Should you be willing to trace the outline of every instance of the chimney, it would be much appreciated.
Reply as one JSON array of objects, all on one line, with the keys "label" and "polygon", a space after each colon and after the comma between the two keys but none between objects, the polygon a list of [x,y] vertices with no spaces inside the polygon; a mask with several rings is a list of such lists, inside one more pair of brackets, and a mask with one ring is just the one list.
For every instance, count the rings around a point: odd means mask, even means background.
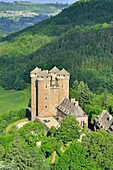
[{"label": "chimney", "polygon": [[112,115],[109,115],[109,122],[112,118]]},{"label": "chimney", "polygon": [[71,103],[72,103],[76,106],[80,105],[79,104],[78,100],[77,102],[75,98],[71,98]]},{"label": "chimney", "polygon": [[75,106],[78,106],[79,104],[79,102],[77,100],[75,103]]}]

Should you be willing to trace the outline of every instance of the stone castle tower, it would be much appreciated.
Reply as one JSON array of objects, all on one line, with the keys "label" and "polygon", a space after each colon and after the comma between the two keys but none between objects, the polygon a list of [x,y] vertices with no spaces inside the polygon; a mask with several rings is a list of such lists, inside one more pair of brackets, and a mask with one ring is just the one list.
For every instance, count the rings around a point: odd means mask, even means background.
[{"label": "stone castle tower", "polygon": [[49,70],[40,70],[42,69],[37,67],[30,73],[31,81],[31,104],[32,120],[33,120],[38,116],[43,117],[55,115],[56,108],[64,99],[65,98],[69,98],[69,82],[70,74],[64,69],[60,70],[55,66],[52,70],[48,71]]}]

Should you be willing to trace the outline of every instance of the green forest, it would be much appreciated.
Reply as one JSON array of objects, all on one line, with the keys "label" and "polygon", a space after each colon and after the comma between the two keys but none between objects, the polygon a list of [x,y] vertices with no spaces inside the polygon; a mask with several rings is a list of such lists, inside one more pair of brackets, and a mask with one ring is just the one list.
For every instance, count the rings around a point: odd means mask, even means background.
[{"label": "green forest", "polygon": [[[37,169],[41,170],[45,169],[46,170],[70,170],[68,169],[77,170],[107,170],[105,169],[113,170],[113,135],[103,131],[97,132],[89,132],[81,131],[77,121],[73,116],[69,115],[62,120],[60,128],[56,129],[53,125],[47,134],[43,125],[36,121],[34,122],[29,122],[19,129],[17,127],[14,123],[8,130],[3,132],[3,135],[0,136],[0,157],[1,159],[0,164],[0,168],[3,170],[37,170]],[[13,113],[7,114],[9,115],[4,115],[4,120],[8,120],[10,123],[15,120],[18,120],[18,118],[24,118],[26,112],[22,111],[17,113],[13,114]],[[83,133],[81,141],[77,141]],[[55,157],[55,161],[53,163],[53,157]]]},{"label": "green forest", "polygon": [[[5,170],[71,170],[113,170],[113,135],[102,130],[98,132],[93,131],[93,127],[94,119],[103,109],[108,111],[113,116],[113,0],[80,0],[75,3],[57,15],[32,26],[6,36],[4,34],[0,34],[0,83],[1,87],[0,90],[1,100],[0,104],[5,108],[1,108],[0,119],[0,169]],[[70,98],[76,98],[82,108],[88,116],[89,120],[89,127],[92,131],[88,131],[85,126],[81,130],[76,119],[70,115],[66,116],[61,123],[59,128],[51,127],[51,129],[46,133],[44,126],[39,123],[37,119],[33,122],[30,121],[30,87],[30,71],[34,69],[37,66],[45,70],[50,69],[55,65],[60,69],[64,68],[71,74],[70,85]],[[18,122],[28,122],[22,127],[18,129]],[[13,101],[12,105],[9,103]],[[24,98],[20,97],[24,95]],[[13,110],[14,103],[15,105]]]},{"label": "green forest", "polygon": [[[7,89],[20,89],[14,84],[18,84],[22,79],[23,83],[23,88],[25,88],[25,83],[30,83],[29,77],[29,73],[36,65],[45,69],[51,69],[55,65],[60,68],[64,67],[70,72],[71,76],[71,85],[76,78],[79,81],[83,81],[88,84],[89,88],[94,92],[99,93],[103,92],[106,88],[109,92],[113,92],[113,61],[113,53],[112,49],[113,43],[112,22],[113,4],[112,6],[113,1],[111,0],[107,1],[93,0],[87,2],[79,1],[74,4],[67,9],[63,10],[59,15],[46,20],[36,25],[10,35],[2,39],[0,45],[0,53],[1,71],[0,69],[1,82],[0,82],[3,87]],[[95,9],[98,16],[95,15]],[[79,12],[82,11],[83,13]]]}]

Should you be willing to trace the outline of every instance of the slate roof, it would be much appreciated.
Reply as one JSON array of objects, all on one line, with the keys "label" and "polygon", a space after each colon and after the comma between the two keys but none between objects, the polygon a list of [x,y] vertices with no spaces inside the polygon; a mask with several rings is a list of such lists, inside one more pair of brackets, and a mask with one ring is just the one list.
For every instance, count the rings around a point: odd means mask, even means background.
[{"label": "slate roof", "polygon": [[59,73],[61,71],[55,66],[48,72],[53,73]]},{"label": "slate roof", "polygon": [[111,131],[113,131],[113,127],[112,129],[113,123],[113,117],[106,111],[108,110],[103,110],[95,119],[95,127],[96,125],[99,129],[103,129],[110,132]]},{"label": "slate roof", "polygon": [[57,109],[66,115],[71,114],[76,117],[83,117],[87,116],[83,110],[82,110],[80,106],[76,105],[68,99],[66,97],[62,102],[57,108]]}]

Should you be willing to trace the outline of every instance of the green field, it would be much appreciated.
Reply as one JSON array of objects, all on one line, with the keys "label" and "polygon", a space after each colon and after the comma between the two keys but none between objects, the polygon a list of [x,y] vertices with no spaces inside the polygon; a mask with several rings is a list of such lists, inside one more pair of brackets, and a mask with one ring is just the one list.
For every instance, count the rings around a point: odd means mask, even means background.
[{"label": "green field", "polygon": [[28,85],[27,89],[20,91],[8,90],[4,90],[1,86],[0,89],[0,113],[8,112],[11,111],[15,110],[19,110],[23,108],[26,108],[28,105],[30,97],[30,85]]}]

